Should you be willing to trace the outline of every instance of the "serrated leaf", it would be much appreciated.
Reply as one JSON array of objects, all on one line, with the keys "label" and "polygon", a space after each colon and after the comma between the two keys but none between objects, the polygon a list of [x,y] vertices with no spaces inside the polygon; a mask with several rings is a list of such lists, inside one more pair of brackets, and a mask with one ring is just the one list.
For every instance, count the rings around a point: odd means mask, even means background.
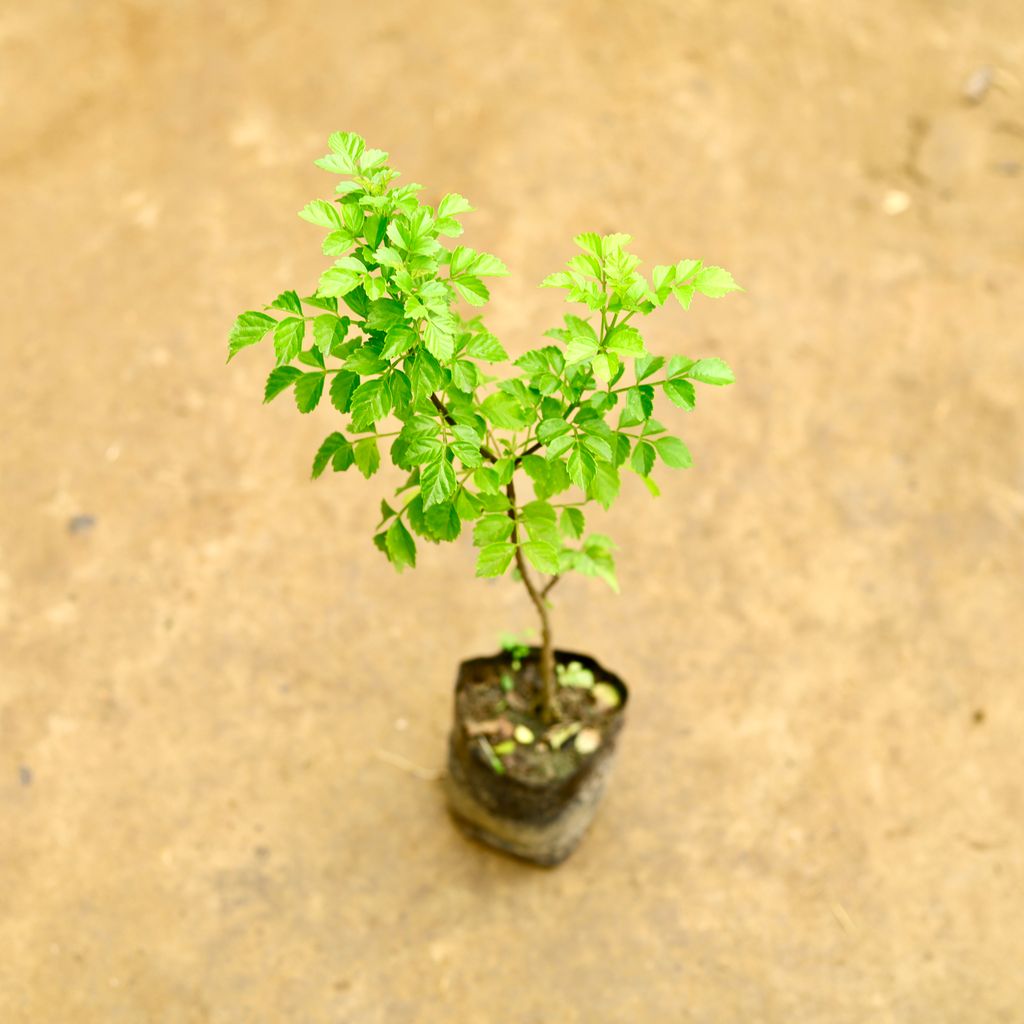
[{"label": "serrated leaf", "polygon": [[531,417],[512,396],[504,392],[497,392],[484,399],[480,406],[484,415],[491,424],[502,429],[518,430],[528,425]]},{"label": "serrated leaf", "polygon": [[709,384],[721,386],[733,383],[735,379],[732,369],[722,359],[716,358],[701,359],[692,364],[686,372],[686,376],[694,380]]},{"label": "serrated leaf", "polygon": [[386,332],[392,327],[405,323],[405,314],[403,302],[388,298],[381,298],[370,303],[364,326],[367,331]]},{"label": "serrated leaf", "polygon": [[329,389],[329,395],[331,403],[336,410],[342,413],[349,412],[352,393],[360,381],[356,374],[344,370],[335,374]]},{"label": "serrated leaf", "polygon": [[395,519],[389,527],[386,533],[386,542],[387,552],[391,561],[400,572],[405,567],[415,567],[416,561],[416,550],[415,541],[400,519]]},{"label": "serrated leaf", "polygon": [[294,359],[300,352],[305,332],[305,321],[301,318],[287,317],[278,322],[274,330],[274,344],[277,364],[281,365]]},{"label": "serrated leaf", "polygon": [[665,436],[657,439],[654,443],[661,458],[669,466],[675,468],[685,468],[692,465],[692,457],[686,445],[678,438],[671,436]]},{"label": "serrated leaf", "polygon": [[457,193],[449,193],[439,203],[437,212],[439,217],[455,216],[467,212],[472,212],[473,208],[468,201],[464,197]]},{"label": "serrated leaf", "polygon": [[716,266],[709,266],[699,270],[692,283],[700,293],[708,297],[714,298],[721,297],[731,292],[742,290],[727,270]]},{"label": "serrated leaf", "polygon": [[278,322],[272,317],[264,313],[256,311],[248,311],[241,314],[236,318],[229,336],[229,361],[240,349],[259,342]]},{"label": "serrated leaf", "polygon": [[285,290],[270,304],[270,308],[276,309],[301,315],[302,311],[301,303],[297,294],[294,290]]},{"label": "serrated leaf", "polygon": [[640,475],[644,477],[649,476],[653,468],[655,460],[655,450],[652,444],[645,441],[638,441],[634,448],[630,460],[631,467]]},{"label": "serrated leaf", "polygon": [[619,325],[610,332],[607,338],[607,349],[612,352],[631,357],[641,357],[646,354],[643,338],[637,330],[630,325]]},{"label": "serrated leaf", "polygon": [[329,314],[321,314],[314,318],[313,325],[314,342],[318,350],[325,356],[329,355],[334,345],[342,343],[345,339],[348,324],[339,317]]},{"label": "serrated leaf", "polygon": [[423,332],[423,342],[427,350],[438,360],[442,363],[448,362],[454,354],[454,337],[452,332],[438,322],[427,320]]},{"label": "serrated leaf", "polygon": [[479,278],[474,276],[464,276],[453,282],[456,289],[463,298],[470,304],[476,306],[483,306],[490,298],[489,290]]},{"label": "serrated leaf", "polygon": [[559,525],[563,535],[570,539],[577,539],[582,536],[585,528],[585,519],[584,514],[580,509],[567,507],[563,509],[560,518]]},{"label": "serrated leaf", "polygon": [[314,199],[299,212],[299,216],[306,221],[320,226],[332,228],[341,228],[344,224],[341,213],[335,205],[320,199]]},{"label": "serrated leaf", "polygon": [[594,255],[599,259],[602,258],[602,245],[601,236],[593,232],[586,232],[575,236],[573,240],[576,245]]},{"label": "serrated leaf", "polygon": [[515,555],[515,547],[507,542],[490,544],[482,548],[478,557],[475,573],[477,577],[497,577],[503,575],[507,570]]},{"label": "serrated leaf", "polygon": [[384,378],[376,378],[359,384],[352,393],[350,407],[353,419],[361,428],[383,419],[391,409],[391,393]]},{"label": "serrated leaf", "polygon": [[295,367],[287,366],[281,366],[272,370],[267,379],[264,392],[264,403],[269,402],[281,392],[293,384],[296,380],[302,376],[302,371]]},{"label": "serrated leaf", "polygon": [[376,472],[380,465],[380,454],[376,437],[360,438],[353,446],[354,461],[361,474],[368,479]]},{"label": "serrated leaf", "polygon": [[303,373],[295,383],[294,388],[294,394],[296,405],[300,413],[309,413],[318,405],[323,392],[324,382],[324,374],[321,372]]},{"label": "serrated leaf", "polygon": [[620,489],[620,477],[617,469],[612,463],[599,461],[596,463],[594,476],[587,493],[601,504],[603,508],[608,509],[614,501]]},{"label": "serrated leaf", "polygon": [[345,297],[359,286],[366,271],[366,267],[355,257],[347,256],[336,261],[335,265],[324,272],[319,281],[318,292],[323,296]]},{"label": "serrated leaf", "polygon": [[457,481],[453,466],[442,451],[439,457],[425,464],[420,471],[420,484],[423,497],[425,510],[433,505],[446,501],[454,495]]},{"label": "serrated leaf", "polygon": [[[347,449],[351,453],[351,445],[340,432],[333,432],[322,443],[314,458],[312,470],[312,475],[314,479],[320,476],[330,461]],[[336,468],[347,468],[336,465]]]},{"label": "serrated leaf", "polygon": [[696,397],[694,387],[689,381],[681,379],[667,380],[664,385],[664,392],[675,405],[687,409],[694,409]]},{"label": "serrated leaf", "polygon": [[473,336],[470,340],[465,350],[465,355],[470,358],[480,359],[489,362],[499,362],[509,359],[508,354],[495,336],[487,331]]},{"label": "serrated leaf", "polygon": [[522,550],[528,560],[541,572],[551,575],[559,574],[559,552],[556,547],[546,541],[528,541],[522,545]]},{"label": "serrated leaf", "polygon": [[506,514],[489,514],[480,518],[475,525],[473,533],[473,541],[476,546],[482,547],[487,545],[505,541],[510,537],[514,527],[514,521]]},{"label": "serrated leaf", "polygon": [[567,467],[569,475],[575,485],[586,491],[594,477],[596,465],[594,457],[583,445],[575,445],[569,457]]}]

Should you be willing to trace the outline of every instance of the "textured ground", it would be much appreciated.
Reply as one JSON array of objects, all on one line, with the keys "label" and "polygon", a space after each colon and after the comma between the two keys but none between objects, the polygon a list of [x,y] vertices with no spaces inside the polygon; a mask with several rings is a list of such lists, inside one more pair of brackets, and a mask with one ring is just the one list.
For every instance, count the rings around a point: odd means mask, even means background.
[{"label": "textured ground", "polygon": [[[7,1024],[519,1022],[526,1024],[815,1024],[1024,1022],[1024,538],[1024,231],[1024,12],[1016,0],[734,3],[146,3],[0,4],[0,191],[4,277],[0,486],[0,1018]],[[313,283],[322,265],[314,231],[294,216],[329,180],[311,164],[335,128],[359,129],[414,179],[473,199],[468,241],[504,256],[514,276],[496,285],[490,323],[514,350],[559,318],[560,297],[535,285],[566,258],[577,230],[631,230],[649,263],[696,255],[733,269],[746,294],[665,314],[649,334],[656,349],[727,357],[740,378],[684,422],[697,467],[666,479],[659,502],[631,484],[605,526],[621,543],[622,598],[581,580],[560,587],[557,623],[562,645],[589,650],[632,682],[634,697],[614,785],[586,846],[555,874],[526,869],[465,843],[446,822],[438,787],[391,763],[441,766],[455,661],[492,650],[499,630],[530,626],[530,606],[511,584],[474,582],[469,546],[426,551],[415,575],[394,576],[368,542],[381,489],[344,476],[308,483],[308,462],[331,417],[259,405],[266,356],[252,351],[225,369],[225,334],[235,312]]]}]

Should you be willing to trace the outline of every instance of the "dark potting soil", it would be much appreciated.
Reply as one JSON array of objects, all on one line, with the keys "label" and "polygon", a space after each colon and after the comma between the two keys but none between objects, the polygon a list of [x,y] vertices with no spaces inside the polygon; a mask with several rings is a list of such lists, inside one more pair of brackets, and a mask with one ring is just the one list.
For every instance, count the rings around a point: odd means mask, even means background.
[{"label": "dark potting soil", "polygon": [[[595,697],[595,688],[558,685],[559,720],[549,725],[544,723],[540,707],[541,684],[537,655],[525,656],[515,670],[512,654],[506,654],[498,658],[486,660],[473,667],[457,694],[456,709],[458,725],[467,732],[497,773],[528,783],[542,783],[565,778],[575,773],[587,757],[599,750],[622,707],[604,704]],[[594,671],[594,687],[609,683],[610,677]],[[531,742],[521,729],[517,738],[516,727],[525,727],[533,738]],[[571,660],[559,658],[559,664],[570,666]]]}]

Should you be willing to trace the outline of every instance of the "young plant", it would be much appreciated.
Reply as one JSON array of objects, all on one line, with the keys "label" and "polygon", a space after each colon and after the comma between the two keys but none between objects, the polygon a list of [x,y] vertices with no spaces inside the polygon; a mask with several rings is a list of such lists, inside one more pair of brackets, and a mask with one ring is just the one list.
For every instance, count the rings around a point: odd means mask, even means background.
[{"label": "young plant", "polygon": [[635,323],[674,297],[686,309],[696,294],[716,298],[739,289],[728,271],[692,259],[653,268],[650,283],[638,269],[640,260],[626,250],[629,235],[584,233],[574,239],[581,251],[542,285],[561,289],[581,308],[545,334],[553,343],[532,348],[513,361],[479,316],[464,316],[458,306],[481,307],[490,297],[485,278],[508,274],[504,263],[494,255],[440,241],[463,234],[459,217],[473,208],[460,194],[447,194],[435,207],[419,201],[420,184],[397,185],[385,151],[371,149],[354,133],[334,133],[318,166],[341,176],[334,200],[314,199],[299,215],[324,230],[323,252],[334,260],[310,296],[284,290],[265,310],[242,312],[230,333],[229,357],[272,334],[276,364],[265,383],[264,402],[290,389],[300,413],[310,413],[326,397],[349,422],[326,438],[313,458],[312,477],[353,467],[369,479],[381,465],[381,442],[405,478],[391,502],[383,499],[375,544],[399,571],[416,565],[417,538],[431,543],[454,542],[468,523],[478,550],[477,577],[501,577],[513,566],[540,618],[543,720],[557,721],[560,711],[547,595],[569,571],[600,578],[617,590],[611,539],[600,533],[588,533],[584,509],[594,501],[607,510],[620,492],[620,472],[628,467],[657,496],[652,474],[658,461],[673,469],[692,465],[688,447],[653,416],[658,398],[689,411],[696,403],[695,384],[726,385],[735,378],[723,360],[652,354]]}]

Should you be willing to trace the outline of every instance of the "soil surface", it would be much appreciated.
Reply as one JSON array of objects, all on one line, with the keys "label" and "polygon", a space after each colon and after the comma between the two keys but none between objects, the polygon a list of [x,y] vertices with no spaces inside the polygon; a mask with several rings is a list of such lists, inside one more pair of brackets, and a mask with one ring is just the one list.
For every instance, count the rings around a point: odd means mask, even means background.
[{"label": "soil surface", "polygon": [[545,723],[541,700],[542,684],[538,657],[534,654],[521,659],[506,653],[469,670],[456,696],[456,716],[461,728],[478,743],[483,758],[496,773],[535,785],[569,777],[601,746],[622,704],[619,692],[606,674],[585,669],[584,685],[571,685],[583,666],[568,657],[555,658],[560,682],[557,688],[558,719]]},{"label": "soil surface", "polygon": [[[522,1024],[1018,1024],[1024,1017],[1024,318],[1024,8],[1019,0],[861,0],[395,3],[38,0],[0,5],[0,196],[5,280],[0,465],[0,1019],[6,1024],[446,1024],[498,1018]],[[747,291],[652,318],[646,335],[654,352],[728,358],[739,383],[702,393],[695,413],[666,412],[695,455],[692,470],[659,473],[660,499],[629,480],[615,509],[588,522],[617,540],[621,598],[596,581],[568,580],[552,592],[557,645],[592,653],[632,689],[612,782],[592,831],[569,862],[541,874],[470,843],[449,823],[436,773],[444,765],[457,663],[533,625],[533,608],[512,582],[474,580],[472,546],[422,547],[416,572],[391,573],[370,540],[389,478],[308,477],[313,452],[336,423],[330,407],[302,417],[283,399],[261,405],[268,353],[249,350],[225,368],[226,335],[234,314],[315,282],[324,264],[317,231],[295,214],[333,180],[312,165],[333,129],[358,129],[433,199],[455,190],[473,202],[464,242],[502,256],[513,274],[493,284],[487,323],[516,355],[561,321],[561,295],[536,285],[570,256],[575,232],[629,230],[647,266],[693,256],[730,268]]]}]

